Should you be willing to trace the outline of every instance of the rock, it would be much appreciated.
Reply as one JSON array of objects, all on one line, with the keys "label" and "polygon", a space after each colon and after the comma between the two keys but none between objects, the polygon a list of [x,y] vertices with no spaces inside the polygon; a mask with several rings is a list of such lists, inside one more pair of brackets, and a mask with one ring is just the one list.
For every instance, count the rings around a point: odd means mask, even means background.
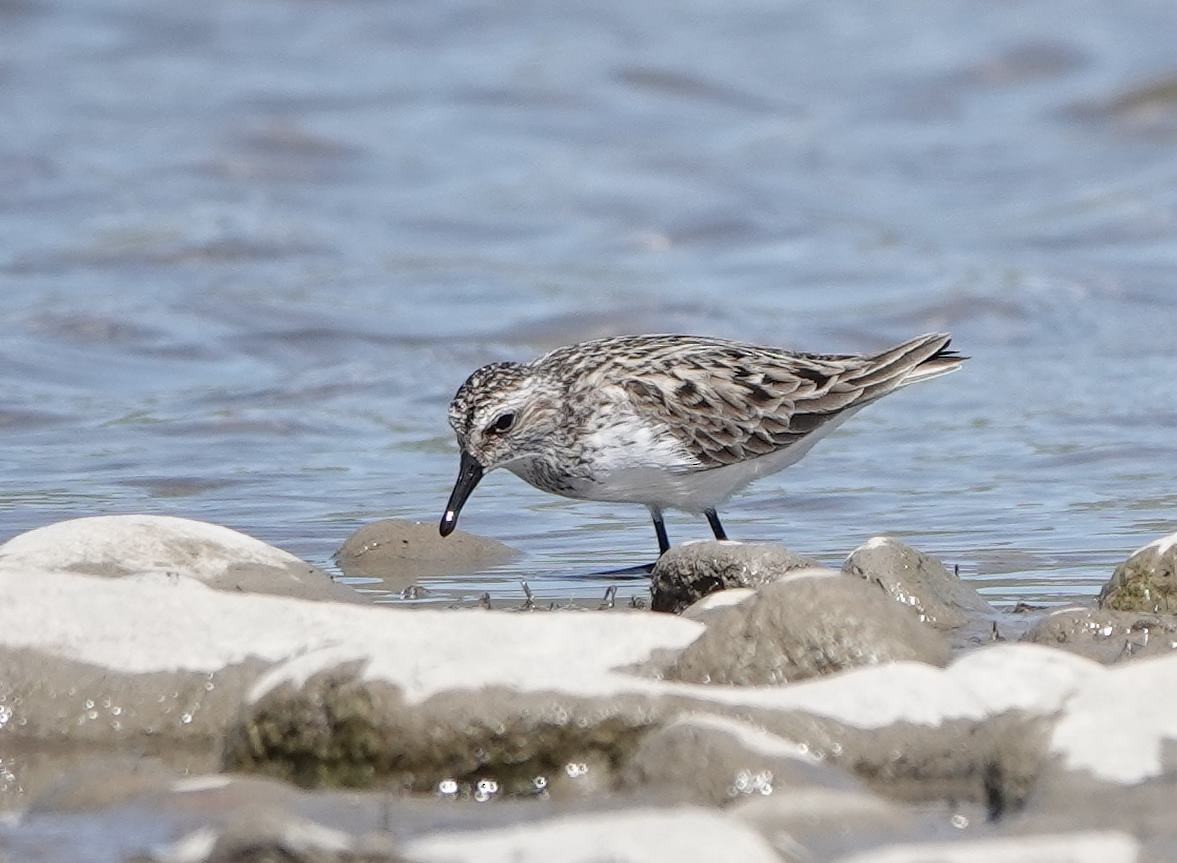
[{"label": "rock", "polygon": [[1045,863],[1144,863],[1139,856],[1140,844],[1133,836],[1117,831],[1091,831],[1076,829],[1063,833],[1040,835],[1017,835],[994,837],[969,837],[950,840],[912,841],[884,845],[875,849],[853,853],[837,859],[834,863],[980,863]]},{"label": "rock", "polygon": [[181,518],[145,515],[118,515],[81,518],[57,523],[18,535],[0,546],[0,577],[34,578],[45,572],[60,571],[107,577],[175,575],[195,579],[217,590],[266,593],[312,599],[363,602],[363,597],[350,587],[333,581],[325,572],[283,551],[228,528]]},{"label": "rock", "polygon": [[[1030,645],[992,647],[982,660],[962,661],[944,671],[920,663],[895,662],[783,687],[697,686],[646,679],[608,671],[616,663],[597,663],[590,655],[608,649],[575,624],[604,614],[529,616],[539,624],[520,640],[500,634],[479,643],[482,672],[461,672],[484,680],[481,690],[455,685],[452,674],[468,651],[449,648],[450,662],[430,672],[382,637],[365,646],[308,654],[274,670],[259,681],[226,746],[227,766],[307,782],[382,783],[465,796],[486,785],[490,795],[529,793],[550,788],[562,795],[588,782],[590,790],[611,787],[617,779],[608,772],[627,763],[649,733],[680,719],[685,713],[740,717],[853,771],[880,792],[907,797],[989,800],[995,810],[1017,803],[1045,755],[1050,722],[1083,673],[1100,666],[1064,653]],[[529,640],[535,647],[532,662],[501,664]],[[624,615],[643,625],[662,619],[689,625],[675,616]],[[536,637],[551,623],[569,640]],[[465,621],[466,633],[486,632],[472,616]]]},{"label": "rock", "polygon": [[[8,578],[0,595],[0,738],[9,752],[60,744],[172,754],[224,750],[224,766],[310,783],[372,784],[482,799],[513,793],[596,798],[614,786],[651,734],[697,714],[750,723],[852,774],[886,797],[985,801],[995,813],[1017,804],[1052,751],[1064,762],[1141,779],[1166,775],[1161,752],[1177,712],[1166,700],[1177,657],[1142,660],[1110,669],[1064,652],[1030,644],[1002,644],[971,652],[944,669],[918,662],[893,661],[781,687],[735,687],[667,681],[626,672],[658,651],[681,651],[716,626],[648,612],[511,615],[475,610],[406,610],[214,591],[188,578],[110,578],[48,573],[36,579]],[[833,575],[806,581],[862,584]],[[1058,735],[1067,722],[1077,723],[1066,738]],[[740,615],[753,600],[725,612]],[[788,581],[761,591],[785,590]]]},{"label": "rock", "polygon": [[714,618],[700,638],[687,647],[665,674],[668,679],[687,682],[738,685],[778,685],[864,665],[899,660],[912,660],[943,666],[949,659],[949,645],[937,631],[919,621],[915,613],[891,601],[883,592],[863,581],[828,570],[800,570],[761,588],[756,595]]},{"label": "rock", "polygon": [[344,574],[350,577],[376,577],[401,588],[422,577],[482,570],[518,557],[517,551],[495,540],[474,535],[458,529],[448,537],[440,537],[435,523],[425,524],[396,519],[386,519],[364,525],[350,536],[336,553],[335,558]]},{"label": "rock", "polygon": [[695,620],[706,623],[714,619],[729,608],[755,596],[756,591],[750,588],[732,588],[708,594],[682,610],[681,615],[684,619]]},{"label": "rock", "polygon": [[[579,686],[553,684],[519,691],[496,672],[479,689],[447,688],[421,700],[390,681],[384,661],[379,670],[357,652],[350,658],[329,649],[294,661],[258,681],[245,714],[226,739],[224,764],[232,770],[257,772],[309,786],[370,787],[379,783],[413,791],[479,799],[545,793],[558,796],[584,796],[614,785],[613,766],[625,761],[640,737],[656,725],[665,712],[645,699],[615,688],[607,698],[578,692]],[[589,693],[601,684],[600,667],[590,683]]]},{"label": "rock", "polygon": [[1120,611],[1103,608],[1066,608],[1051,612],[1037,619],[1028,632],[1022,637],[1025,641],[1057,647],[1105,664],[1120,662],[1130,659],[1169,653],[1177,648],[1177,616]]},{"label": "rock", "polygon": [[853,551],[842,567],[843,573],[877,583],[895,600],[915,609],[923,621],[941,630],[955,632],[954,644],[961,646],[964,642],[981,643],[990,640],[997,613],[973,588],[951,573],[938,561],[894,539],[887,537],[874,537]]},{"label": "rock", "polygon": [[247,809],[221,829],[200,828],[148,856],[145,863],[263,863],[267,861],[288,861],[292,863],[402,863],[405,859],[397,853],[390,836],[374,833],[359,838],[286,813]]},{"label": "rock", "polygon": [[1117,568],[1099,595],[1098,603],[1101,608],[1119,611],[1157,613],[1177,613],[1177,533],[1173,533],[1139,549]]},{"label": "rock", "polygon": [[[771,842],[784,861],[832,860],[848,850],[872,846],[888,840],[907,838],[919,832],[921,827],[930,832],[940,824],[925,824],[917,812],[864,789],[837,789],[814,787],[789,788],[787,793],[768,796],[750,796],[733,804],[727,811],[733,818],[753,827]],[[943,823],[943,814],[936,813],[937,821]]]},{"label": "rock", "polygon": [[780,863],[781,859],[761,835],[748,826],[707,809],[691,807],[665,809],[646,807],[629,811],[592,813],[536,821],[515,827],[427,836],[407,842],[403,854],[416,863],[597,863],[683,863],[687,861],[740,861],[744,863]]},{"label": "rock", "polygon": [[846,773],[830,766],[809,752],[808,748],[783,739],[747,723],[714,715],[694,714],[684,716],[645,735],[626,764],[620,779],[623,787],[652,790],[662,797],[712,805],[724,805],[754,796],[766,796],[778,793],[791,796],[804,789],[862,790],[861,784]]},{"label": "rock", "polygon": [[1050,750],[1060,758],[1054,769],[1083,774],[1104,782],[1134,784],[1157,778],[1177,779],[1177,764],[1173,757],[1173,748],[1177,740],[1177,691],[1171,683],[1177,678],[1177,655],[1170,654],[1120,665],[1089,676],[1070,698],[1050,737]]},{"label": "rock", "polygon": [[[309,654],[319,659],[325,648],[345,666],[366,659],[373,648],[420,684],[397,690],[410,701],[443,692],[499,685],[508,691],[516,680],[550,680],[554,691],[572,691],[587,701],[630,677],[610,669],[642,662],[656,649],[679,650],[703,630],[700,624],[648,613],[511,616],[479,611],[400,610],[214,591],[188,578],[107,579],[50,572],[36,579],[9,579],[0,595],[0,731],[11,740],[108,744],[171,741],[212,744],[241,708],[244,692],[270,664]],[[341,729],[307,728],[307,737]]]},{"label": "rock", "polygon": [[708,540],[688,543],[672,547],[658,559],[652,573],[652,610],[678,613],[707,594],[732,588],[754,588],[775,581],[794,569],[821,566],[818,562],[798,555],[779,545],[770,543],[744,543]]}]

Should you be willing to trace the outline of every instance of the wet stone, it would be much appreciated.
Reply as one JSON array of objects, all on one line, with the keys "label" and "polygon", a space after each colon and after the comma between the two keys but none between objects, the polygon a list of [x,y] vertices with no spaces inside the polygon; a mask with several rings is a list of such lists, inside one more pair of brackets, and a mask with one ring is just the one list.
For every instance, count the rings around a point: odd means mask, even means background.
[{"label": "wet stone", "polygon": [[1098,603],[1101,608],[1122,611],[1154,613],[1177,613],[1177,532],[1140,548],[1117,568],[1100,593]]},{"label": "wet stone", "polygon": [[473,692],[443,692],[417,704],[408,703],[398,687],[364,679],[361,666],[345,664],[313,677],[296,690],[284,684],[262,696],[230,731],[225,744],[225,766],[231,770],[256,772],[305,786],[368,787],[380,785],[418,792],[467,797],[527,796],[541,791],[549,795],[579,796],[613,786],[613,771],[664,713],[637,696],[597,699],[550,693],[522,693],[492,685]]},{"label": "wet stone", "polygon": [[817,561],[797,554],[780,545],[769,543],[743,543],[709,540],[674,546],[660,557],[652,572],[652,610],[678,613],[703,597],[715,592],[735,588],[755,588],[780,579],[794,569],[821,566]]},{"label": "wet stone", "polygon": [[946,665],[950,652],[946,640],[935,629],[921,622],[912,610],[897,604],[874,586],[831,570],[803,570],[763,587],[753,597],[714,616],[705,632],[685,649],[666,674],[667,678],[685,682],[742,685],[778,685],[860,666],[898,660],[913,660],[935,665]]},{"label": "wet stone", "polygon": [[208,672],[172,670],[149,673],[127,673],[38,650],[0,646],[0,666],[5,670],[0,680],[0,738],[15,744],[136,745],[148,752],[214,745],[237,713],[244,694],[265,664],[252,660]]},{"label": "wet stone", "polygon": [[851,776],[810,753],[808,748],[769,733],[755,725],[715,715],[689,714],[644,736],[621,774],[622,787],[647,790],[672,799],[723,806],[749,797],[779,794],[793,795],[803,789],[862,790],[863,786]]},{"label": "wet stone", "polygon": [[386,519],[364,525],[350,536],[336,553],[336,560],[344,574],[350,577],[376,577],[391,583],[410,583],[419,577],[475,571],[506,562],[518,556],[518,552],[503,543],[458,529],[447,537],[440,537],[436,523],[422,523],[396,519]]},{"label": "wet stone", "polygon": [[[1177,824],[1173,817],[1173,802],[1177,797],[1175,777],[1129,785],[1099,780],[1086,774],[1054,769],[1046,772],[1036,785],[1019,820],[1019,832],[1064,832],[1073,830],[1080,824],[1085,830],[1115,832],[1140,840],[1140,856],[1125,858],[1140,863],[1167,863],[1177,859]],[[1095,858],[1101,863],[1111,858]]]},{"label": "wet stone", "polygon": [[954,646],[982,643],[990,639],[997,611],[969,585],[947,570],[941,562],[890,537],[875,537],[853,551],[842,567],[843,573],[861,578],[878,585],[895,600],[916,610],[922,620],[938,629],[952,632]]},{"label": "wet stone", "polygon": [[1169,653],[1177,649],[1177,616],[1113,610],[1106,608],[1069,608],[1052,612],[1038,619],[1023,637],[1025,641],[1056,647],[1106,664]]},{"label": "wet stone", "polygon": [[[792,787],[771,795],[753,795],[734,802],[726,811],[734,818],[753,827],[772,842],[784,861],[802,860],[823,861],[838,859],[841,853],[857,850],[897,838],[905,838],[917,833],[921,827],[930,831],[944,822],[942,813],[920,817],[917,810],[887,799],[866,789],[842,789],[815,787]],[[797,852],[804,848],[804,858]]]}]

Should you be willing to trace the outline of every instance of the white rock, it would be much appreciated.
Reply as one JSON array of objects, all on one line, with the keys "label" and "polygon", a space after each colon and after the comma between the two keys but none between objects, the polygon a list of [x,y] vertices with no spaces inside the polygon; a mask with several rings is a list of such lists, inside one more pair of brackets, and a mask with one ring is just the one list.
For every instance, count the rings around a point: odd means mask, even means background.
[{"label": "white rock", "polygon": [[986,648],[967,655],[944,670],[916,662],[900,662],[864,667],[783,687],[702,687],[685,684],[663,684],[677,693],[700,695],[725,704],[801,710],[861,728],[881,728],[900,722],[934,726],[950,720],[980,720],[1016,708],[1034,714],[1055,713],[1088,675],[1106,673],[1099,664],[1039,645],[1013,644]]},{"label": "white rock", "polygon": [[145,515],[115,515],[90,517],[59,522],[18,535],[0,546],[0,572],[25,573],[56,570],[101,574],[121,574],[175,572],[205,581],[222,576],[230,566],[244,564],[278,567],[306,566],[300,559],[263,542],[225,527],[182,518]]},{"label": "white rock", "polygon": [[424,836],[406,843],[404,850],[406,858],[423,863],[515,863],[601,863],[677,863],[725,861],[744,863],[780,863],[780,859],[757,831],[706,808],[682,807],[673,809],[608,812],[529,822],[515,827]]},{"label": "white rock", "polygon": [[953,673],[968,681],[969,688],[996,712],[1019,709],[1048,713],[1054,707],[1063,703],[1090,680],[1107,673],[1106,667],[1094,661],[1061,650],[1034,644],[1007,644],[995,645],[966,654],[953,664]]},{"label": "white rock", "polygon": [[838,859],[835,863],[1137,863],[1140,849],[1139,842],[1129,834],[1116,831],[1088,832],[1065,834],[1019,836],[985,839],[963,839],[959,841],[896,845],[852,854]]},{"label": "white rock", "polygon": [[1050,749],[1063,756],[1064,767],[1089,772],[1101,779],[1123,783],[1134,783],[1163,774],[1162,752],[1165,742],[1177,740],[1177,689],[1173,684],[1177,677],[1177,655],[1165,655],[1107,668],[1103,674],[1091,676],[1068,702],[1064,714],[1053,730]]},{"label": "white rock", "polygon": [[[442,691],[495,685],[579,695],[679,694],[727,705],[802,710],[860,728],[880,728],[899,722],[933,726],[955,719],[980,720],[1014,708],[1041,715],[1057,713],[1075,690],[1111,674],[1144,674],[1153,660],[1109,671],[1091,662],[1038,645],[1005,645],[979,650],[945,669],[909,662],[872,666],[784,687],[730,687],[672,683],[616,671],[647,659],[655,649],[680,650],[705,631],[701,623],[650,613],[512,615],[478,610],[404,610],[214,591],[186,578],[146,580],[101,579],[64,573],[47,573],[38,579],[9,579],[0,593],[0,647],[27,648],[124,673],[167,671],[213,672],[253,657],[270,662],[288,661],[265,675],[253,688],[257,698],[284,682],[300,683],[314,673],[353,660],[360,663],[364,677],[397,685],[412,702]],[[1155,685],[1134,697],[1150,699],[1153,710],[1165,687]],[[1064,734],[1057,745],[1079,751]]]},{"label": "white rock", "polygon": [[252,657],[270,662],[305,657],[281,669],[289,678],[354,657],[368,661],[368,674],[401,685],[408,699],[423,699],[438,691],[479,687],[489,683],[589,694],[605,694],[634,689],[646,691],[659,684],[611,670],[645,660],[656,649],[680,649],[703,632],[703,624],[651,613],[511,615],[479,610],[404,610],[209,590],[191,579],[157,580],[99,579],[67,573],[45,573],[37,579],[10,579],[0,593],[0,647],[28,648],[125,673],[165,671],[212,672]]}]

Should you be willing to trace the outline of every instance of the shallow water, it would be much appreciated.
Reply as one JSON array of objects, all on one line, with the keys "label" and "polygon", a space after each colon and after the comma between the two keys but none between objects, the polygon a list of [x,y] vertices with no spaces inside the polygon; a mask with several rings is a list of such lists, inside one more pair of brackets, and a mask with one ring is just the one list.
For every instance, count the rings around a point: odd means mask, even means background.
[{"label": "shallow water", "polygon": [[[558,344],[620,331],[689,331],[826,351],[873,350],[926,330],[949,329],[972,359],[961,374],[907,391],[863,412],[791,470],[751,487],[721,513],[733,538],[773,539],[835,564],[867,536],[890,532],[946,559],[997,601],[1053,603],[1091,594],[1130,550],[1177,527],[1177,341],[1177,86],[1172,3],[754,3],[438,4],[213,0],[207,4],[8,0],[0,8],[0,277],[6,324],[0,347],[0,538],[74,515],[142,511],[207,519],[254,534],[323,566],[355,527],[384,516],[437,520],[457,466],[445,404],[469,371],[489,359],[526,358]],[[471,498],[461,526],[520,548],[519,560],[482,575],[426,580],[436,594],[519,602],[521,577],[542,602],[597,596],[615,580],[583,574],[647,561],[654,536],[642,509],[558,500],[495,474]],[[704,521],[671,517],[673,540],[706,535]],[[620,581],[622,601],[643,586]]]}]

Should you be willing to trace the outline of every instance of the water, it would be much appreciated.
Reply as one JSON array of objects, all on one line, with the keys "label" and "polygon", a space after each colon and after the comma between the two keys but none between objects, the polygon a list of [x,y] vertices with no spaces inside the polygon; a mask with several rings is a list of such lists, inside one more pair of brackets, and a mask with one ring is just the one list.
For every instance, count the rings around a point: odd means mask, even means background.
[{"label": "water", "polygon": [[[1060,602],[1091,594],[1132,549],[1177,527],[1177,340],[1177,66],[1171,2],[779,3],[367,3],[0,0],[0,282],[6,318],[0,348],[0,538],[68,517],[133,511],[186,516],[236,527],[330,569],[332,553],[359,524],[390,516],[436,521],[457,467],[444,407],[469,370],[491,359],[525,359],[558,344],[620,331],[688,331],[824,351],[876,349],[923,331],[949,328],[971,360],[962,374],[904,392],[862,413],[795,467],[750,489],[721,511],[732,537],[773,539],[834,563],[871,534],[892,533],[957,565],[996,601]],[[509,475],[491,475],[469,501],[461,526],[520,548],[521,558],[487,573],[426,581],[442,594],[518,601],[522,576],[542,600],[598,595],[612,580],[583,573],[648,561],[655,542],[644,510],[545,497]],[[706,535],[704,521],[671,516],[672,540]]]}]

